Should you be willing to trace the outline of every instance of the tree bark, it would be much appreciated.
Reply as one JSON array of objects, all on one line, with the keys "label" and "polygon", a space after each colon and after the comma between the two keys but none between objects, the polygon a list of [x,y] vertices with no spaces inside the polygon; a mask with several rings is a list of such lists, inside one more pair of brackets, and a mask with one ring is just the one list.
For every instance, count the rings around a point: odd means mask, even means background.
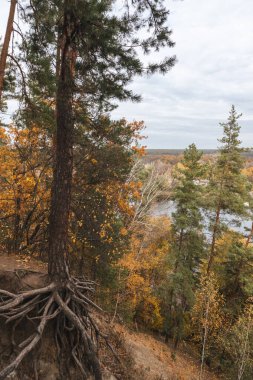
[{"label": "tree bark", "polygon": [[251,229],[249,234],[246,240],[245,245],[245,247],[246,249],[249,245],[252,239],[253,235],[253,223],[252,221]]},{"label": "tree bark", "polygon": [[17,0],[11,0],[11,2],[8,20],[5,36],[0,59],[0,101],[1,103],[3,89],[4,79],[4,75],[6,67],[6,64],[10,40],[13,29],[13,25],[15,13],[16,6],[17,4]]},{"label": "tree bark", "polygon": [[60,71],[58,79],[56,101],[56,145],[55,164],[53,178],[51,205],[51,212],[49,224],[49,249],[48,268],[49,276],[58,282],[65,283],[69,278],[68,253],[68,232],[71,196],[72,175],[73,161],[73,139],[74,125],[72,104],[74,77],[74,68],[76,56],[73,52],[71,36],[73,31],[73,24],[68,9],[69,0],[65,0],[64,7],[63,37],[64,45],[61,54],[61,62]]},{"label": "tree bark", "polygon": [[214,226],[213,231],[211,247],[209,259],[207,269],[207,274],[209,274],[210,273],[214,258],[215,254],[215,248],[217,235],[218,229],[220,222],[220,217],[221,209],[220,204],[217,208],[216,213],[216,217]]},{"label": "tree bark", "polygon": [[15,201],[15,207],[14,226],[13,237],[12,252],[16,254],[19,252],[20,246],[20,222],[21,216],[20,218],[21,203],[21,199],[18,195]]}]

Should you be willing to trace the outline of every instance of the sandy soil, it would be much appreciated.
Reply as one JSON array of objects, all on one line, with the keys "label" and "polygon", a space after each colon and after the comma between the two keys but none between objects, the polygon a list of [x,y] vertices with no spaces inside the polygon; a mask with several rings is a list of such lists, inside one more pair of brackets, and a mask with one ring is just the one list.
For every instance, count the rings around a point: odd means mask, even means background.
[{"label": "sandy soil", "polygon": [[47,264],[41,261],[26,255],[22,255],[6,254],[0,253],[0,269],[3,270],[9,271],[20,270],[24,269],[25,270],[30,270],[32,271],[45,273],[47,269]]},{"label": "sandy soil", "polygon": [[[147,334],[136,332],[132,332],[120,325],[116,327],[124,336],[125,341],[128,346],[137,367],[145,373],[143,380],[199,380],[199,363],[189,355],[179,350],[175,358],[172,358],[172,351],[168,345]],[[218,380],[217,377],[206,369],[204,374],[201,380]]]}]

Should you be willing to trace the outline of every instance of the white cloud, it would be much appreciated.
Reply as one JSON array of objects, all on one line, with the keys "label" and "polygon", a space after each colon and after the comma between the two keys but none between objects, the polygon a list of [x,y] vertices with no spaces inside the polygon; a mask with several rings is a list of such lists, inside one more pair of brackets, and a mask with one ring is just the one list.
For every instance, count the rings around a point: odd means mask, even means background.
[{"label": "white cloud", "polygon": [[[169,23],[173,30],[173,38],[177,46],[162,53],[168,55],[177,55],[178,62],[174,68],[164,77],[157,75],[150,78],[138,78],[132,83],[131,88],[142,95],[144,101],[140,104],[122,103],[114,113],[114,117],[126,117],[130,120],[145,120],[147,127],[145,134],[150,137],[147,142],[149,147],[158,148],[183,148],[194,141],[201,148],[214,148],[221,133],[219,122],[226,120],[231,104],[235,104],[238,112],[243,112],[241,138],[245,146],[253,146],[252,130],[253,126],[253,46],[252,42],[253,30],[252,16],[253,12],[253,0],[186,0],[180,1],[166,0],[167,5],[171,12]],[[0,35],[4,34],[9,4],[9,0],[1,0]]]},{"label": "white cloud", "polygon": [[165,77],[157,76],[150,79],[145,78],[137,79],[131,88],[142,93],[144,101],[140,104],[122,104],[114,113],[115,117],[125,116],[129,118],[145,120],[147,126],[146,133],[149,137],[147,146],[155,148],[159,147],[182,148],[194,141],[202,148],[212,148],[217,146],[217,139],[221,133],[219,122],[226,120],[231,104],[235,104],[238,112],[243,112],[241,138],[246,146],[253,146],[253,138],[250,132],[253,125],[253,47],[252,43],[253,27],[252,19],[253,9],[253,2],[249,0],[211,0],[195,0],[173,1],[166,0],[168,7],[171,11],[170,21],[176,46],[174,49],[169,49],[166,53],[171,55],[176,53],[179,62]]}]

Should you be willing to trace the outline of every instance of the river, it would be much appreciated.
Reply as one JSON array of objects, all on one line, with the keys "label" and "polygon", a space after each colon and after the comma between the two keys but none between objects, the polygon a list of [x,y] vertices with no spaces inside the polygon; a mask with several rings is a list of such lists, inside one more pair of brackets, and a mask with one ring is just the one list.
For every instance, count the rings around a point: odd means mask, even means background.
[{"label": "river", "polygon": [[[222,214],[221,217],[221,221],[227,223],[229,228],[233,229],[233,230],[243,234],[246,236],[248,231],[251,229],[252,222],[252,218],[248,217],[249,218],[239,218],[236,216],[228,214]],[[175,206],[173,202],[174,201],[164,201],[156,204],[152,210],[152,215],[157,216],[161,216],[165,215],[170,217],[175,210]],[[203,211],[203,218],[205,226],[204,230],[205,230],[206,234],[208,234],[208,226],[207,228],[209,216],[205,213]]]}]

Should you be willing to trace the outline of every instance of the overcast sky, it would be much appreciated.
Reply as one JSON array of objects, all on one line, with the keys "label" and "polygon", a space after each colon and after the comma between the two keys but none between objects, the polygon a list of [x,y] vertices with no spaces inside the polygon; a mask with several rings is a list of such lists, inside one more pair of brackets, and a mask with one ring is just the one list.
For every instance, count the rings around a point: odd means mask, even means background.
[{"label": "overcast sky", "polygon": [[[253,0],[165,0],[171,12],[168,23],[173,30],[173,39],[176,43],[176,47],[167,51],[167,55],[177,55],[178,62],[174,68],[164,76],[156,75],[149,78],[144,77],[135,79],[131,86],[134,91],[142,95],[143,100],[140,104],[122,103],[113,114],[114,118],[125,117],[129,120],[144,120],[147,127],[145,133],[148,137],[146,143],[149,148],[184,148],[194,141],[201,148],[215,148],[217,144],[217,139],[222,133],[218,123],[226,120],[231,104],[235,104],[237,111],[243,113],[241,120],[241,138],[245,146],[253,146],[253,45],[252,41],[253,31]],[[8,0],[0,0],[0,34],[3,35],[9,6]]]}]

